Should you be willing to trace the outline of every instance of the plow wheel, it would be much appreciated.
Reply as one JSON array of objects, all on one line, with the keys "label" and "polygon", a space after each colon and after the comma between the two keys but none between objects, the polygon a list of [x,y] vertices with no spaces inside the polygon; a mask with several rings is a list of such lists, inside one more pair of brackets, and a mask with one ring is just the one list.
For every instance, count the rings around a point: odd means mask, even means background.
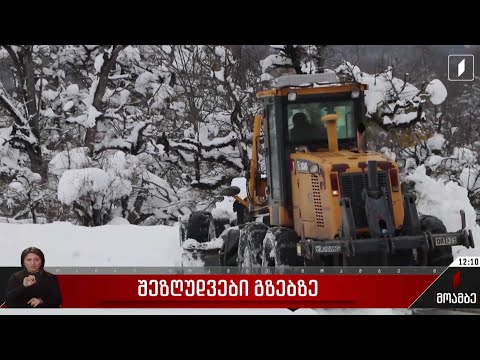
[{"label": "plow wheel", "polygon": [[293,229],[282,227],[273,227],[267,230],[263,246],[262,259],[262,266],[266,267],[267,266],[271,267],[276,266],[296,266],[300,265],[298,259],[296,248],[298,237],[297,233]]},{"label": "plow wheel", "polygon": [[260,266],[262,265],[263,241],[268,229],[268,226],[262,223],[248,223],[240,229],[238,248],[238,263],[239,267]]}]

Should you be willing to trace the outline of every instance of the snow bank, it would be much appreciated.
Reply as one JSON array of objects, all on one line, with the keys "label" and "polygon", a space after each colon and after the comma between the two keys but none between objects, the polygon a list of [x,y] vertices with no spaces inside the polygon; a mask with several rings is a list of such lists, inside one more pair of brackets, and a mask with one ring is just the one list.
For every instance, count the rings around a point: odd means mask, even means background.
[{"label": "snow bank", "polygon": [[460,182],[461,185],[476,194],[480,191],[480,180],[479,171],[478,167],[474,168],[464,168],[461,173],[459,178]]},{"label": "snow bank", "polygon": [[434,215],[441,219],[444,223],[448,231],[455,231],[461,228],[459,212],[461,209],[465,210],[467,226],[472,228],[476,223],[476,217],[475,212],[468,199],[467,189],[460,187],[457,183],[449,181],[445,183],[441,180],[436,180],[427,176],[425,166],[422,165],[417,168],[414,173],[407,177],[407,179],[415,181],[415,189],[417,196],[417,208],[420,213]]},{"label": "snow bank", "polygon": [[108,225],[92,228],[76,226],[69,223],[58,222],[50,224],[41,225],[25,224],[21,225],[0,223],[0,266],[4,267],[13,266],[19,266],[21,251],[30,246],[36,246],[44,251],[46,258],[46,266],[53,267],[81,266],[86,267],[129,266],[181,266],[182,251],[178,240],[179,232],[178,227],[162,226],[154,226],[144,227],[132,225]]},{"label": "snow bank", "polygon": [[413,173],[406,177],[407,180],[411,180],[415,182],[415,190],[417,197],[417,209],[419,213],[436,216],[441,220],[450,232],[458,231],[461,227],[460,210],[465,210],[466,223],[467,228],[472,230],[475,243],[475,249],[467,249],[463,247],[454,247],[454,256],[480,256],[480,228],[476,223],[476,213],[469,201],[467,189],[460,186],[456,183],[451,181],[447,182],[440,180],[436,180],[427,176],[425,166],[421,165]]},{"label": "snow bank", "polygon": [[124,218],[120,217],[114,217],[110,222],[109,220],[108,225],[128,225],[130,224],[128,220]]}]

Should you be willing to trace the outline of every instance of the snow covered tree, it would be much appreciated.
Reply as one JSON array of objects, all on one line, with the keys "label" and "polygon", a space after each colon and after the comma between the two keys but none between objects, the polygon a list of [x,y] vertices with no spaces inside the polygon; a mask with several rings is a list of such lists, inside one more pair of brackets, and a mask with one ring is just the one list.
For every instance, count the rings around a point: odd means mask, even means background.
[{"label": "snow covered tree", "polygon": [[425,164],[429,173],[437,178],[455,181],[461,186],[467,188],[469,198],[476,211],[480,213],[480,162],[478,156],[480,149],[480,143],[477,139],[480,134],[480,129],[479,125],[480,117],[480,89],[474,82],[469,86],[464,88],[460,95],[455,97],[448,102],[443,111],[442,117],[443,121],[437,124],[437,132],[436,137],[443,140],[438,152],[426,159]]},{"label": "snow covered tree", "polygon": [[[193,210],[213,208],[221,189],[235,178],[248,175],[253,119],[261,107],[255,93],[268,85],[273,76],[290,73],[336,72],[339,77],[368,84],[366,107],[370,133],[379,134],[371,145],[393,155],[408,157],[413,167],[424,163],[430,175],[454,179],[469,189],[472,201],[480,196],[477,190],[477,158],[459,155],[467,150],[476,153],[479,146],[476,142],[479,97],[475,87],[459,91],[458,101],[446,99],[445,87],[428,68],[429,47],[425,47],[425,60],[412,77],[391,66],[376,74],[367,74],[348,62],[332,64],[333,47],[328,45],[272,45],[268,57],[264,47],[217,45],[28,45],[22,46],[0,46],[0,215],[37,222],[66,220],[89,226],[103,225],[119,215],[135,225],[170,224]],[[263,61],[254,57],[260,53]]]},{"label": "snow covered tree", "polygon": [[[67,123],[85,125],[93,124],[91,113],[96,122],[96,134],[90,161],[82,162],[81,169],[96,168],[107,172],[112,168],[109,164],[118,162],[116,168],[122,168],[122,178],[131,184],[131,191],[118,198],[99,193],[106,181],[104,176],[90,170],[82,176],[94,182],[98,179],[101,186],[97,192],[89,188],[75,187],[77,196],[63,197],[64,192],[70,193],[73,189],[58,189],[63,203],[74,206],[82,224],[104,224],[112,215],[125,217],[132,223],[152,224],[173,221],[195,209],[213,205],[220,187],[241,173],[248,164],[247,153],[251,139],[251,122],[256,108],[255,93],[259,75],[258,66],[245,70],[245,64],[235,59],[229,46],[187,46],[175,45],[127,47],[118,53],[116,65],[111,70],[103,99],[102,115],[97,118],[96,108],[88,107],[96,80],[87,69],[100,66],[99,54],[92,47],[89,62],[84,56],[82,63],[88,66],[80,75],[88,86],[83,89],[72,86],[68,87]],[[92,149],[91,141],[77,144],[79,150]],[[100,195],[109,201],[98,201]],[[105,212],[99,211],[99,207],[106,206]]]},{"label": "snow covered tree", "polygon": [[276,77],[287,73],[300,74],[319,73],[324,71],[327,59],[332,56],[332,48],[328,45],[271,45],[272,50],[276,53],[270,55],[262,60],[261,64],[263,73],[263,80],[269,80],[271,76]]},{"label": "snow covered tree", "polygon": [[[84,90],[74,86],[69,87],[71,98],[66,108],[69,112],[68,123],[77,124],[86,129],[84,146],[76,150],[88,149],[91,159],[89,167],[83,167],[82,171],[61,174],[58,191],[59,199],[65,204],[73,206],[77,215],[83,224],[94,225],[106,224],[112,216],[122,216],[135,223],[143,221],[146,217],[141,214],[142,196],[149,193],[149,183],[144,179],[150,175],[148,170],[157,171],[160,167],[155,165],[155,160],[151,155],[159,155],[163,149],[157,145],[158,130],[165,119],[163,113],[171,95],[171,90],[168,85],[169,74],[164,69],[151,67],[146,53],[139,47],[125,46],[113,46],[103,50],[99,47],[92,47],[80,52],[83,66],[81,76],[87,86]],[[84,179],[72,189],[64,179],[65,175],[70,180],[74,175]]]},{"label": "snow covered tree", "polygon": [[11,86],[0,84],[0,106],[2,110],[2,121],[0,155],[1,160],[0,175],[6,191],[2,191],[3,202],[6,206],[2,212],[18,217],[31,215],[32,221],[37,222],[36,211],[52,193],[48,191],[47,184],[48,179],[47,168],[48,160],[44,157],[48,151],[43,146],[45,123],[50,114],[44,112],[42,95],[46,80],[43,79],[42,66],[45,60],[44,47],[26,45],[22,46],[4,45],[0,50],[2,61],[10,65],[12,77]]},{"label": "snow covered tree", "polygon": [[338,75],[347,80],[363,83],[368,85],[368,89],[365,94],[365,99],[367,115],[371,120],[385,130],[394,127],[406,127],[411,126],[417,122],[426,120],[426,116],[423,110],[425,102],[428,100],[436,105],[441,104],[445,99],[447,95],[446,88],[440,80],[436,79],[422,82],[419,88],[408,82],[405,75],[403,80],[394,76],[394,68],[390,66],[383,72],[378,74],[373,75],[362,72],[358,67],[346,61],[335,70]]},{"label": "snow covered tree", "polygon": [[428,100],[435,105],[441,104],[445,100],[447,92],[442,82],[438,79],[422,80],[419,88],[408,82],[409,73],[403,74],[403,80],[395,76],[395,68],[390,65],[380,73],[371,75],[361,71],[358,66],[345,61],[334,70],[325,68],[326,61],[330,48],[326,45],[271,45],[278,53],[269,55],[261,61],[263,81],[271,80],[275,77],[288,73],[299,74],[305,73],[334,72],[344,81],[358,82],[367,84],[370,88],[366,92],[366,98],[367,116],[376,124],[385,129],[411,126],[416,122],[425,121],[424,103]]},{"label": "snow covered tree", "polygon": [[174,94],[167,110],[171,121],[158,138],[159,145],[163,145],[162,163],[169,165],[163,170],[170,179],[182,192],[182,197],[188,201],[190,207],[206,207],[213,205],[216,193],[221,186],[228,184],[243,171],[248,162],[246,154],[251,135],[251,126],[253,115],[256,109],[255,90],[258,83],[258,68],[241,71],[242,63],[234,58],[231,47],[225,46],[192,45],[186,46],[175,45],[171,46],[152,47],[152,52],[157,54],[158,67],[166,68],[172,75],[170,83]]},{"label": "snow covered tree", "polygon": [[[35,181],[29,185],[35,184],[37,193],[45,193],[40,197],[45,200],[50,196],[50,202],[54,202],[56,188],[49,182],[48,163],[57,150],[63,150],[69,141],[76,146],[87,144],[92,150],[92,140],[96,132],[96,121],[101,114],[97,109],[104,110],[103,100],[111,70],[123,46],[38,46],[12,46],[4,45],[1,52],[4,62],[9,63],[12,70],[14,86],[7,90],[6,86],[0,86],[0,103],[5,114],[3,121],[2,137],[5,143],[3,149],[8,142],[7,152],[3,158],[12,160],[12,149],[18,149],[16,162],[6,161],[10,165],[3,168],[4,179],[11,178],[13,188],[25,190],[25,177],[32,178],[24,168],[41,177],[41,181]],[[23,199],[24,195],[18,193],[19,204],[25,203]],[[16,199],[10,191],[9,204]],[[39,210],[45,214],[49,210],[44,208]],[[44,205],[48,207],[49,200]],[[23,187],[17,185],[21,183]]]},{"label": "snow covered tree", "polygon": [[38,76],[37,64],[42,62],[39,56],[40,47],[27,45],[25,46],[18,46],[2,45],[2,56],[8,55],[8,59],[11,64],[15,82],[15,92],[11,95],[7,92],[4,86],[0,87],[0,102],[3,106],[10,116],[10,130],[7,141],[14,148],[18,148],[25,152],[29,158],[30,166],[32,171],[39,174],[44,180],[47,176],[46,164],[44,160],[41,147],[40,122],[40,108],[38,102],[36,83]]}]

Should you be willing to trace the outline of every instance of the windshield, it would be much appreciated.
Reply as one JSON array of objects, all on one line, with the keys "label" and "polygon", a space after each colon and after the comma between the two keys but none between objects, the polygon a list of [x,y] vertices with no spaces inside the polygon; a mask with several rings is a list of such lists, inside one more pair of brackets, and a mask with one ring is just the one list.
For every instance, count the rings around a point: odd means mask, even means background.
[{"label": "windshield", "polygon": [[298,103],[288,105],[288,124],[289,142],[293,144],[304,144],[327,143],[327,133],[325,125],[321,120],[322,115],[335,113],[338,115],[337,126],[337,136],[339,140],[352,138],[356,136],[356,129],[355,125],[353,100],[346,100],[342,101],[326,101],[320,102]]}]

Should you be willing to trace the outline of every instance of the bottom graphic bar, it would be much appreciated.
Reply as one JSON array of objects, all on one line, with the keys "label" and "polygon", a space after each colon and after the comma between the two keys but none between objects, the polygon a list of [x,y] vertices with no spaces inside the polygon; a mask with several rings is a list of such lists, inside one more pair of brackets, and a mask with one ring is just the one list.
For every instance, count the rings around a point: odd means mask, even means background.
[{"label": "bottom graphic bar", "polygon": [[[248,275],[242,274],[56,274],[60,288],[62,308],[274,308],[401,308],[459,308],[480,309],[480,267],[468,267],[452,266],[440,274],[293,274]],[[30,298],[39,297],[33,303],[40,308],[54,304],[49,302],[47,285],[43,284],[40,291],[35,291],[36,284],[30,288],[18,282],[17,288],[13,289],[9,283],[5,298],[0,298],[0,308],[18,306],[32,307]],[[5,272],[4,281],[9,276]],[[6,280],[2,287],[7,288]]]},{"label": "bottom graphic bar", "polygon": [[280,308],[407,308],[437,279],[438,275],[271,275],[267,276],[255,275],[57,275],[60,285],[63,299],[62,308]]}]

